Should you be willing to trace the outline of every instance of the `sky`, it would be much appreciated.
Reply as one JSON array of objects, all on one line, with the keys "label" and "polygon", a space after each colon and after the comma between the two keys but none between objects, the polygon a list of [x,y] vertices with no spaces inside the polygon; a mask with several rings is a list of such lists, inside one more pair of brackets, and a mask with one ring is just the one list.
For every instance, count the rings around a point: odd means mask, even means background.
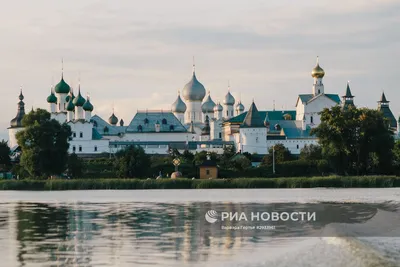
[{"label": "sky", "polygon": [[27,110],[48,107],[46,100],[52,85],[59,82],[61,75],[61,58],[64,62],[64,78],[75,89],[80,78],[82,94],[89,94],[95,109],[93,113],[107,119],[114,108],[116,116],[129,123],[138,109],[160,109],[169,110],[178,93],[191,78],[193,57],[196,65],[196,76],[210,92],[214,101],[222,100],[227,91],[229,81],[232,93],[236,99],[241,99],[247,110],[253,98],[259,110],[273,109],[274,100],[276,109],[294,109],[298,94],[311,93],[313,80],[310,74],[318,55],[326,74],[324,78],[325,92],[343,95],[348,80],[357,105],[375,108],[383,90],[395,116],[400,114],[400,76],[398,64],[400,57],[400,4],[399,0],[335,0],[269,0],[206,0],[200,1],[188,0],[148,1],[126,0],[114,1],[82,0],[20,0],[10,1],[0,0],[3,5],[0,11],[0,84],[0,91],[3,102],[0,106],[0,138],[7,138],[7,129],[10,121],[16,114],[19,91],[22,85]]}]

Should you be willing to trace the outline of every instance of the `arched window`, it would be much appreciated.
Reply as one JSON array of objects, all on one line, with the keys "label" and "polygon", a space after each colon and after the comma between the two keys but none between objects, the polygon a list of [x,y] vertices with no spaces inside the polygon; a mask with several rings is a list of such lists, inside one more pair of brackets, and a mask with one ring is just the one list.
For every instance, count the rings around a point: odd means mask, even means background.
[{"label": "arched window", "polygon": [[94,146],[94,151],[97,152],[97,146]]},{"label": "arched window", "polygon": [[106,126],[105,126],[103,131],[105,132],[103,133],[108,133],[109,132],[109,128]]},{"label": "arched window", "polygon": [[170,131],[174,131],[174,125],[170,125],[169,127]]},{"label": "arched window", "polygon": [[222,139],[222,133],[220,131],[219,135],[219,139]]},{"label": "arched window", "polygon": [[165,125],[167,124],[167,120],[165,119],[166,118],[162,119],[162,124]]},{"label": "arched window", "polygon": [[140,124],[137,128],[139,132],[142,132],[143,130],[142,124],[141,126]]},{"label": "arched window", "polygon": [[313,116],[310,117],[310,122],[313,123]]},{"label": "arched window", "polygon": [[97,127],[98,126],[97,121],[93,121],[94,128],[95,127]]},{"label": "arched window", "polygon": [[149,122],[149,121],[146,117],[144,120],[145,125],[146,124],[150,123]]}]

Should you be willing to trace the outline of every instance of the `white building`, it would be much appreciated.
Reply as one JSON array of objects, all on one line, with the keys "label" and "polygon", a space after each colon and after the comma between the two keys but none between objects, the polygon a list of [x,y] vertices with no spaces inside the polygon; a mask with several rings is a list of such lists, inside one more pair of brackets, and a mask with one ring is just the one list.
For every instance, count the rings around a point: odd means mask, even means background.
[{"label": "white building", "polygon": [[[73,134],[70,143],[69,152],[84,156],[105,153],[113,153],[130,145],[140,145],[148,154],[168,154],[173,148],[183,151],[187,149],[193,152],[205,150],[222,153],[224,146],[234,145],[237,151],[261,154],[267,154],[270,147],[278,143],[282,143],[294,154],[299,154],[302,148],[306,145],[318,143],[316,137],[310,135],[310,130],[320,124],[320,117],[318,113],[324,109],[341,104],[346,108],[354,104],[352,95],[348,83],[342,103],[337,94],[326,94],[323,82],[325,72],[320,66],[317,58],[317,63],[312,71],[313,83],[310,94],[299,94],[294,110],[281,110],[259,111],[253,101],[247,113],[241,101],[236,101],[228,87],[228,92],[222,100],[222,104],[213,101],[209,90],[206,95],[206,87],[197,79],[194,67],[191,79],[184,87],[182,91],[182,99],[179,91],[177,97],[170,110],[138,110],[128,125],[113,112],[107,120],[92,114],[94,109],[89,97],[85,99],[82,95],[80,85],[76,97],[62,74],[60,82],[51,91],[47,100],[51,117],[70,126]],[[16,117],[11,121],[9,129],[9,146],[14,147],[18,145],[14,134],[23,129],[22,120],[25,113],[22,90],[19,97],[18,110]],[[378,107],[390,120],[392,129],[397,129],[397,122],[390,110],[387,99],[383,93]]]}]

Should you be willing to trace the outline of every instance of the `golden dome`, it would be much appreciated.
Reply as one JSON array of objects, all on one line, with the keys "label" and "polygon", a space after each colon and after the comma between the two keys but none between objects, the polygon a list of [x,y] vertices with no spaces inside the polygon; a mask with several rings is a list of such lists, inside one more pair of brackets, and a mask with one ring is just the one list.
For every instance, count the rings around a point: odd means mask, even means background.
[{"label": "golden dome", "polygon": [[312,73],[311,72],[312,77],[317,78],[323,78],[325,74],[325,72],[319,65],[319,60],[317,56],[317,63],[315,67],[313,68]]}]

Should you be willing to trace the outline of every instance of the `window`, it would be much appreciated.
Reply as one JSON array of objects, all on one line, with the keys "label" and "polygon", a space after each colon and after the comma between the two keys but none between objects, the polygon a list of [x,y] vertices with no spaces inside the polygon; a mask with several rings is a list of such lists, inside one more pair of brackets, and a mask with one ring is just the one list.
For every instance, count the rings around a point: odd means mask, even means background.
[{"label": "window", "polygon": [[76,133],[74,131],[73,133],[73,137],[76,137]]},{"label": "window", "polygon": [[170,125],[169,127],[170,131],[174,131],[174,125]]},{"label": "window", "polygon": [[76,150],[76,147],[74,145],[72,149],[73,151],[74,154]]},{"label": "window", "polygon": [[318,90],[318,94],[320,94],[320,90]]},{"label": "window", "polygon": [[256,143],[258,143],[258,137],[256,137]]},{"label": "window", "polygon": [[79,152],[82,152],[82,146],[79,146]]},{"label": "window", "polygon": [[140,124],[137,128],[139,132],[142,132],[143,130],[142,124],[141,126]]},{"label": "window", "polygon": [[66,108],[66,104],[64,102],[64,111]]},{"label": "window", "polygon": [[94,128],[95,127],[97,127],[98,126],[97,121],[93,121]]},{"label": "window", "polygon": [[310,117],[310,122],[313,123],[313,116]]},{"label": "window", "polygon": [[80,132],[80,138],[83,138],[83,132]]},{"label": "window", "polygon": [[226,116],[229,116],[229,112],[227,110],[226,112]]},{"label": "window", "polygon": [[59,102],[58,109],[61,110],[61,104]]},{"label": "window", "polygon": [[146,124],[150,123],[149,122],[149,121],[146,117],[144,120],[145,125]]},{"label": "window", "polygon": [[97,152],[97,146],[94,146],[94,151]]},{"label": "window", "polygon": [[299,145],[297,145],[297,149],[299,149]]},{"label": "window", "polygon": [[165,118],[162,120],[162,124],[165,125],[167,124],[167,120]]},{"label": "window", "polygon": [[222,133],[220,131],[219,136],[219,138],[222,139]]},{"label": "window", "polygon": [[206,171],[206,175],[210,175],[210,170],[207,169]]},{"label": "window", "polygon": [[231,110],[231,116],[235,115],[234,114],[233,110],[232,112]]}]

